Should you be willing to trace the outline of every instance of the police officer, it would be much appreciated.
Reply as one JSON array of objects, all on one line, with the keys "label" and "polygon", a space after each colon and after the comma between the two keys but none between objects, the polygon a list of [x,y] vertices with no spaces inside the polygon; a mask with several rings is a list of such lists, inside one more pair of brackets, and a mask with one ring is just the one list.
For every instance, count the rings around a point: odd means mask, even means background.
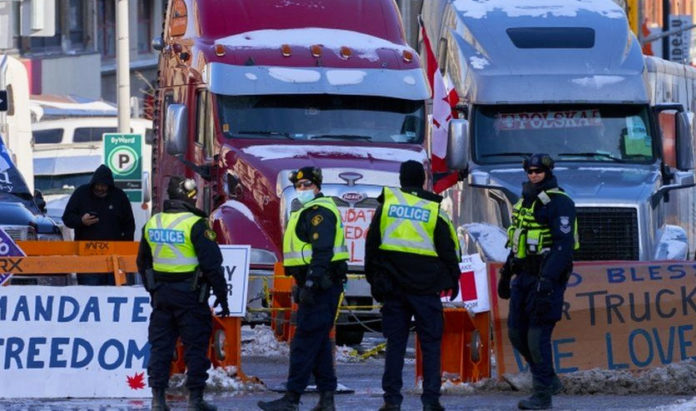
[{"label": "police officer", "polygon": [[222,269],[222,256],[215,239],[215,232],[209,228],[206,214],[195,207],[197,190],[194,180],[171,176],[167,191],[169,199],[164,204],[164,211],[151,217],[144,227],[137,260],[138,270],[145,279],[146,287],[151,296],[153,310],[150,319],[148,338],[151,348],[148,366],[149,384],[153,391],[152,410],[170,410],[165,400],[165,390],[168,385],[171,363],[177,337],[181,337],[184,346],[187,371],[186,385],[189,390],[188,410],[216,410],[216,407],[204,401],[203,394],[211,363],[207,356],[212,326],[212,319],[208,299],[211,285],[224,316],[229,315],[227,296],[227,286]]},{"label": "police officer", "polygon": [[554,161],[548,154],[538,153],[530,156],[522,163],[529,180],[523,184],[521,199],[513,206],[512,223],[508,230],[508,245],[511,249],[510,255],[500,271],[498,293],[501,298],[510,298],[508,322],[509,336],[511,343],[529,364],[533,377],[533,396],[518,402],[519,409],[547,409],[552,407],[552,395],[559,393],[564,388],[554,371],[550,339],[555,323],[561,319],[563,296],[568,278],[572,270],[573,250],[578,248],[575,205],[571,198],[560,188],[553,173]]},{"label": "police officer", "polygon": [[312,410],[330,411],[335,409],[334,394],[337,384],[333,355],[333,348],[329,334],[333,325],[339,299],[346,277],[348,253],[346,248],[341,217],[334,201],[321,193],[322,175],[320,168],[308,166],[293,172],[289,178],[295,187],[297,199],[301,204],[301,208],[291,213],[283,241],[284,266],[286,275],[292,275],[297,283],[293,297],[299,306],[297,313],[297,326],[291,345],[289,373],[284,397],[273,401],[259,401],[258,406],[264,410],[297,410],[300,398],[313,372],[321,400]]},{"label": "police officer", "polygon": [[423,357],[423,392],[421,398],[424,410],[444,410],[439,401],[441,380],[441,341],[443,330],[443,308],[440,297],[441,290],[449,290],[452,301],[459,293],[459,242],[452,224],[440,207],[442,197],[424,190],[425,174],[422,163],[410,160],[400,164],[400,189],[385,187],[378,200],[381,204],[377,208],[370,225],[366,240],[366,276],[371,285],[373,296],[379,301],[383,301],[382,314],[382,331],[387,340],[385,366],[382,381],[384,404],[380,410],[399,410],[403,399],[401,394],[404,357],[409,335],[410,321],[414,317]]}]

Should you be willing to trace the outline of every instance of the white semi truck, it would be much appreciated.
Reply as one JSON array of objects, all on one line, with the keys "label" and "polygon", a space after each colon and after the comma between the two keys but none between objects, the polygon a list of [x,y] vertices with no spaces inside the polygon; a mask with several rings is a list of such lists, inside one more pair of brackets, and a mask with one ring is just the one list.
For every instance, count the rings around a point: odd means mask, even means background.
[{"label": "white semi truck", "polygon": [[510,209],[519,197],[524,176],[521,165],[524,157],[537,152],[549,153],[556,161],[555,176],[576,203],[581,247],[575,260],[647,260],[684,259],[695,256],[694,159],[690,117],[696,89],[694,68],[642,55],[640,44],[630,30],[623,9],[608,0],[569,0],[552,4],[543,0],[512,2],[505,0],[433,0],[425,2],[421,13],[442,70],[460,95],[459,118],[450,123],[447,159],[451,168],[459,171],[463,180],[446,192],[454,220],[467,228],[468,252],[480,251],[491,260],[501,256],[481,238],[481,226],[498,227],[500,232],[510,224]]}]

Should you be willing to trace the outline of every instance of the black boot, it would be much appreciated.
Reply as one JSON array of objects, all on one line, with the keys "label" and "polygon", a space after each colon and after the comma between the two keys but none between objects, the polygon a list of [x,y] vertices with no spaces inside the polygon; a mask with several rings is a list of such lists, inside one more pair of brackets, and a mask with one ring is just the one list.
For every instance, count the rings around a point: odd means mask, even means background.
[{"label": "black boot", "polygon": [[523,400],[519,401],[518,406],[519,409],[530,410],[537,410],[552,409],[552,397],[550,391],[537,391],[528,398]]},{"label": "black boot", "polygon": [[320,397],[319,401],[316,406],[311,411],[335,411],[334,395],[334,391],[324,391],[320,393]]},{"label": "black boot", "polygon": [[423,405],[423,411],[444,411],[445,409],[440,403],[439,401],[435,401],[437,402],[433,402],[425,403]]},{"label": "black boot", "polygon": [[165,388],[152,388],[152,396],[153,394],[151,405],[151,410],[156,411],[170,411],[170,409],[166,402]]},{"label": "black boot", "polygon": [[203,388],[198,388],[194,389],[191,389],[189,393],[189,398],[187,411],[217,411],[217,407],[205,401],[203,397]]},{"label": "black boot", "polygon": [[562,392],[564,388],[563,384],[556,374],[554,376],[552,381],[551,390],[552,395],[556,395]]},{"label": "black boot", "polygon": [[287,391],[284,396],[276,400],[270,401],[260,401],[256,404],[263,410],[268,411],[299,411],[299,403],[300,395],[294,392]]}]

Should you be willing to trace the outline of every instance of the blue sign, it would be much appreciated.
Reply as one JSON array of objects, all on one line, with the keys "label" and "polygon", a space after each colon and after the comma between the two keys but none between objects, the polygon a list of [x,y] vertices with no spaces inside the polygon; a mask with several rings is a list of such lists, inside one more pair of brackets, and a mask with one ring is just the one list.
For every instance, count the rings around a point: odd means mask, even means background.
[{"label": "blue sign", "polygon": [[[12,238],[0,227],[0,257],[25,256],[25,253],[17,246]],[[10,279],[11,273],[0,273],[0,285],[4,284],[4,283]]]}]

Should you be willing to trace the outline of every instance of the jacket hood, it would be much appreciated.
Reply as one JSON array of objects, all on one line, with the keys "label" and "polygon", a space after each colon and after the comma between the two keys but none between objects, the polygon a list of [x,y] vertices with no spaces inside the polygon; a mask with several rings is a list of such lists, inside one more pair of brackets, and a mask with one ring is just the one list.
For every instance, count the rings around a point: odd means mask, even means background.
[{"label": "jacket hood", "polygon": [[91,188],[94,184],[101,183],[105,184],[112,188],[115,186],[112,172],[106,165],[102,164],[95,171],[89,184]]}]

